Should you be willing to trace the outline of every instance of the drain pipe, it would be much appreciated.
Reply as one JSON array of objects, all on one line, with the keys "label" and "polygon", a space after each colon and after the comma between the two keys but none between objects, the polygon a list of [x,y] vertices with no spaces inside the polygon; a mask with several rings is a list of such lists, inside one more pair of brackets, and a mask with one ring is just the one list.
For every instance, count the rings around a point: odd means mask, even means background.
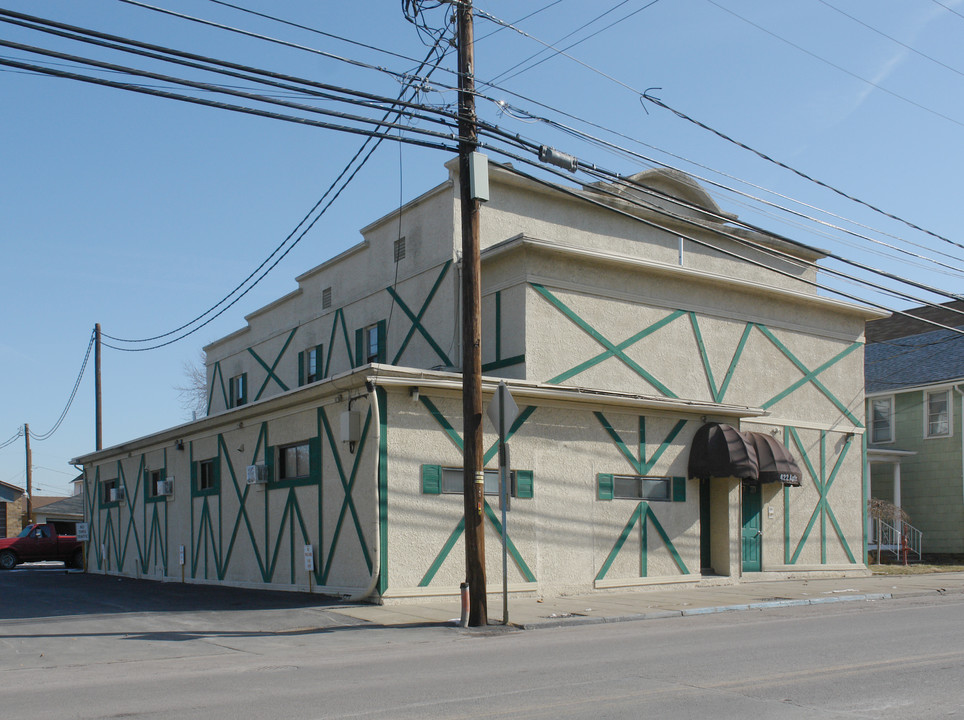
[{"label": "drain pipe", "polygon": [[374,590],[379,576],[380,560],[380,534],[379,511],[380,504],[379,483],[380,422],[380,417],[376,387],[372,379],[367,379],[366,383],[373,422],[373,442],[375,455],[373,479],[373,505],[375,518],[373,535],[374,539],[372,571],[370,581],[366,588],[351,594],[344,595],[342,599],[347,602],[358,602],[369,597]]},{"label": "drain pipe", "polygon": [[960,385],[954,385],[954,390],[962,397],[962,409],[960,430],[962,438],[962,453],[961,457],[962,461],[962,494],[964,494],[964,392],[962,390]]}]

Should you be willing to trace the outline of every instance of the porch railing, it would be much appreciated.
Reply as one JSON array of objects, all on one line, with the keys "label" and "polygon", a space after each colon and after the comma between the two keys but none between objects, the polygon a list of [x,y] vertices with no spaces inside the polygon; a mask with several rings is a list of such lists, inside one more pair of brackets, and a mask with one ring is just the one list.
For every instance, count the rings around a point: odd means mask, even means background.
[{"label": "porch railing", "polygon": [[899,562],[903,561],[903,547],[906,540],[908,560],[917,562],[921,561],[922,535],[921,531],[905,522],[895,521],[888,521],[872,517],[872,528],[868,546],[869,551],[877,554],[877,563],[881,562],[881,557],[889,557]]}]

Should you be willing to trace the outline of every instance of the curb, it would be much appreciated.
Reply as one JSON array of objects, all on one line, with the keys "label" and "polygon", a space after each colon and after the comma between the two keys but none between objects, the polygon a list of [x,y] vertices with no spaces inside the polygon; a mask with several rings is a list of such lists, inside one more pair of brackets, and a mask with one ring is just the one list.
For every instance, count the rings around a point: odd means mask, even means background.
[{"label": "curb", "polygon": [[795,600],[778,600],[743,604],[674,610],[619,616],[603,617],[572,616],[565,618],[550,619],[544,622],[520,623],[515,626],[523,630],[548,629],[552,628],[638,621],[656,619],[705,615],[718,613],[790,607],[845,602],[893,599],[894,595],[890,593],[870,593],[835,597],[801,599]]}]

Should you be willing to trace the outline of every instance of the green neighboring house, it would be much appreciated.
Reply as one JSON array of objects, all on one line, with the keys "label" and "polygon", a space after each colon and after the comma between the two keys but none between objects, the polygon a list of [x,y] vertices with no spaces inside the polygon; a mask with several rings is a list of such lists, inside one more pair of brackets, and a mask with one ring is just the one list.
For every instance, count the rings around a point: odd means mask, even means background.
[{"label": "green neighboring house", "polygon": [[[964,419],[962,415],[962,392],[964,388],[964,335],[932,323],[964,330],[964,302],[954,301],[939,307],[928,306],[907,311],[916,318],[899,316],[868,322],[866,331],[865,368],[867,416],[870,420],[868,458],[870,469],[871,497],[891,502],[909,514],[909,522],[920,531],[921,550],[928,553],[964,553]],[[907,538],[913,545],[916,535],[910,527]],[[870,533],[872,547],[876,532]]]}]

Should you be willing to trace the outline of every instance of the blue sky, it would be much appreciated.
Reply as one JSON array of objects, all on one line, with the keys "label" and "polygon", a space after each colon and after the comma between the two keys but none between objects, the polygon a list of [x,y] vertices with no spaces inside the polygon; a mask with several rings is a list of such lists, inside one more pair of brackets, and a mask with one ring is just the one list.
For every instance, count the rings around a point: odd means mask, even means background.
[{"label": "blue sky", "polygon": [[[612,11],[558,45],[562,48],[600,29],[601,33],[538,65],[486,88],[478,109],[482,119],[625,175],[653,165],[591,144],[500,108],[494,99],[552,119],[751,195],[794,207],[829,223],[949,264],[954,270],[903,255],[880,256],[880,245],[780,213],[751,199],[714,187],[711,192],[723,208],[777,232],[946,291],[961,292],[960,262],[964,213],[958,190],[964,123],[964,1],[908,0],[885,4],[819,0],[779,3],[739,0],[477,1],[476,8],[516,25],[529,36],[477,17],[476,76],[488,80],[545,48],[536,39],[552,44],[608,10]],[[6,269],[0,295],[5,331],[0,339],[0,444],[27,422],[38,435],[53,428],[73,389],[95,322],[116,338],[144,338],[168,332],[213,306],[267,257],[311,208],[361,144],[357,137],[0,67],[0,165],[0,233]],[[330,210],[265,279],[222,315],[184,340],[150,352],[103,351],[105,447],[188,420],[175,388],[186,383],[182,365],[196,360],[202,346],[243,326],[245,315],[295,288],[294,277],[360,240],[360,228],[444,179],[448,152],[384,143]],[[122,36],[389,96],[401,89],[394,76],[112,0],[5,0],[0,7]],[[397,0],[360,3],[236,0],[236,4],[411,58],[423,58],[427,49]],[[48,440],[32,442],[36,494],[65,494],[74,471],[67,460],[94,449],[92,359],[65,421]],[[204,1],[154,0],[159,6],[398,71],[411,70],[414,63]],[[648,102],[638,95],[650,88],[667,105],[834,187],[947,239],[920,232],[809,182]],[[0,39],[131,65],[149,66],[145,61],[0,23]],[[0,481],[25,485],[23,438],[0,450]],[[73,64],[3,47],[0,56],[67,70]],[[455,93],[436,84],[421,97],[428,104],[455,104]],[[454,54],[432,78],[443,85],[453,82]],[[912,302],[876,298],[891,307],[906,308]],[[428,21],[441,24],[444,11],[434,10]],[[161,72],[187,76],[190,71],[165,67]]]}]

